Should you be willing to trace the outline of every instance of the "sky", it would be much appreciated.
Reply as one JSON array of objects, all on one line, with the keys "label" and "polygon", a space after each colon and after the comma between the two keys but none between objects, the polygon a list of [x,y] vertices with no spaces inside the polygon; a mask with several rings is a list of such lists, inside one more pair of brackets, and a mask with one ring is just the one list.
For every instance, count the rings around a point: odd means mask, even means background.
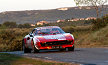
[{"label": "sky", "polygon": [[16,11],[29,10],[38,10],[51,9],[59,8],[64,7],[73,7],[77,5],[75,4],[74,0],[0,0],[0,12],[9,11]]}]

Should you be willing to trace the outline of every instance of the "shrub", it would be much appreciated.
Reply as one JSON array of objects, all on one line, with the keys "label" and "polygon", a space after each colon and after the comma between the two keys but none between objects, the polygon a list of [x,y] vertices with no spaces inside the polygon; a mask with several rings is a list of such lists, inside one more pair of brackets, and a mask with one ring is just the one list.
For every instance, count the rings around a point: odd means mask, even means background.
[{"label": "shrub", "polygon": [[31,27],[29,23],[24,23],[26,24],[20,24],[19,23],[18,28],[31,28]]},{"label": "shrub", "polygon": [[15,50],[19,51],[17,50],[22,50],[22,40],[24,36],[28,34],[28,32],[32,29],[25,29],[27,28],[23,29],[13,28],[15,29],[6,29],[0,30],[0,51],[17,51]]},{"label": "shrub", "polygon": [[66,32],[71,33],[75,31],[74,27],[72,26],[65,26],[67,27],[62,27],[62,29]]},{"label": "shrub", "polygon": [[16,28],[17,26],[16,22],[11,22],[7,21],[2,24],[5,26],[11,28]]},{"label": "shrub", "polygon": [[108,15],[104,16],[102,18],[98,18],[98,19],[93,21],[92,24],[93,22],[93,28],[91,29],[96,30],[97,30],[104,27],[108,24]]}]

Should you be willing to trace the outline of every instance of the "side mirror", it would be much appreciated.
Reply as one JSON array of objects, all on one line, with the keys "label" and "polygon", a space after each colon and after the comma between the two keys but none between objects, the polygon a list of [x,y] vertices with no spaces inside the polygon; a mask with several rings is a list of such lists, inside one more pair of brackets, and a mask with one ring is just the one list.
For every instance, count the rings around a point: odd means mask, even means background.
[{"label": "side mirror", "polygon": [[33,37],[32,33],[30,33],[29,36],[32,37]]},{"label": "side mirror", "polygon": [[32,32],[28,34],[30,35],[28,36],[33,37],[32,33]]},{"label": "side mirror", "polygon": [[30,34],[30,37],[32,37],[34,36]]}]

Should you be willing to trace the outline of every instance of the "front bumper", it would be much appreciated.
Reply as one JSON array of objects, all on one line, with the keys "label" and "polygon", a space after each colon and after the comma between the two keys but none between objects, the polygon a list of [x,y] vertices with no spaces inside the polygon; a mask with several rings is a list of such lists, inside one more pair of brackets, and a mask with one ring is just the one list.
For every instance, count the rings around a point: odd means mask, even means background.
[{"label": "front bumper", "polygon": [[62,40],[60,41],[55,41],[43,42],[39,42],[37,45],[37,46],[39,50],[44,49],[63,49],[68,47],[72,47],[74,43],[74,40]]},{"label": "front bumper", "polygon": [[63,49],[69,47],[73,47],[73,45],[63,45],[59,46],[49,46],[41,47],[43,46],[39,47],[40,51],[42,49]]}]

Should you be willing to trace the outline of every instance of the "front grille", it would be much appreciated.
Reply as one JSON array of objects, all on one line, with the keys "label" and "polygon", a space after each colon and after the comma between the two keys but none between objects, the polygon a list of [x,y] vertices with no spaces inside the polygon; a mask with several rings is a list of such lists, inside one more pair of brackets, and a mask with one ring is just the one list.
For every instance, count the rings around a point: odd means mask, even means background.
[{"label": "front grille", "polygon": [[73,41],[74,40],[70,41],[64,40],[66,41],[56,41],[43,43],[41,43],[40,42],[41,46],[46,46],[59,45],[68,45],[72,43]]}]

